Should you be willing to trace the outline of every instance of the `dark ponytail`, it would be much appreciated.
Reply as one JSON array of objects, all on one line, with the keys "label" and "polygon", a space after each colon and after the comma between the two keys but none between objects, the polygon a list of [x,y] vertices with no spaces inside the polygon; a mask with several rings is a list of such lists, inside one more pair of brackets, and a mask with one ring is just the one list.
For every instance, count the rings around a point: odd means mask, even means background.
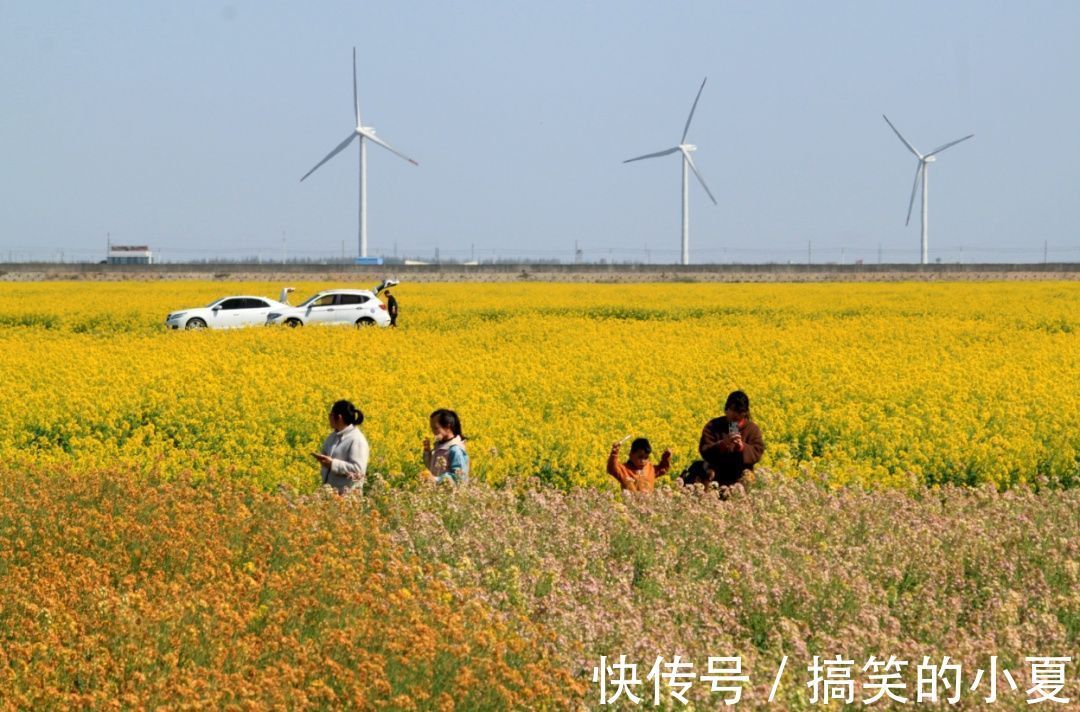
[{"label": "dark ponytail", "polygon": [[460,437],[464,440],[465,438],[462,434],[462,429],[460,419],[458,415],[455,411],[448,409],[438,409],[431,414],[430,418],[441,427],[449,429],[455,436]]},{"label": "dark ponytail", "polygon": [[362,424],[364,420],[364,414],[348,400],[340,400],[334,403],[330,411],[332,415],[337,415],[341,416],[346,425],[353,425],[358,426]]}]

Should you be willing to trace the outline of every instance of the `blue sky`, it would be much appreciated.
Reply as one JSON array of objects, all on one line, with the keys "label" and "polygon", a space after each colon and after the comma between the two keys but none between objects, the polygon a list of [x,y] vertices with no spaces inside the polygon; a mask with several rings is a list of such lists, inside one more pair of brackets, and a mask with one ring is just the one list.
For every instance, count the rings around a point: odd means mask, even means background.
[{"label": "blue sky", "polygon": [[977,137],[944,153],[930,171],[930,258],[1040,261],[1045,242],[1053,259],[1080,259],[1080,96],[1078,92],[1080,3],[1072,2],[492,2],[0,2],[0,256],[101,259],[107,234],[120,243],[149,243],[169,258],[257,255],[280,258],[283,235],[290,254],[333,256],[356,252],[356,150],[344,152],[301,185],[299,178],[352,130],[350,48],[358,46],[362,111],[381,137],[420,161],[418,169],[375,147],[369,153],[369,228],[372,253],[451,257],[532,256],[571,259],[575,240],[591,258],[675,260],[679,245],[680,167],[676,157],[623,165],[626,158],[675,145],[701,78],[709,77],[688,139],[700,147],[694,157],[720,203],[714,207],[696,183],[691,192],[691,250],[693,261],[805,260],[808,241],[821,261],[861,260],[914,261],[919,239],[917,220],[903,226],[915,163],[881,118],[884,111],[922,151],[971,132]]}]

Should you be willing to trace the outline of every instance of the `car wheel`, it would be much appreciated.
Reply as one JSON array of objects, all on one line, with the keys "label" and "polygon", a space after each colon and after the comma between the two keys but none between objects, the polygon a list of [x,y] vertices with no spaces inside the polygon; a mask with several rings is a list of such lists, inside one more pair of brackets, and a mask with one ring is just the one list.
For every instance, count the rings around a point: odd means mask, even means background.
[{"label": "car wheel", "polygon": [[185,325],[185,329],[205,329],[207,325],[203,319],[199,318],[192,318],[187,321]]},{"label": "car wheel", "polygon": [[363,317],[357,320],[356,325],[359,328],[369,327],[375,325],[375,321],[368,317]]},{"label": "car wheel", "polygon": [[290,318],[285,323],[288,327],[293,328],[299,327],[303,325],[301,321],[295,318]]}]

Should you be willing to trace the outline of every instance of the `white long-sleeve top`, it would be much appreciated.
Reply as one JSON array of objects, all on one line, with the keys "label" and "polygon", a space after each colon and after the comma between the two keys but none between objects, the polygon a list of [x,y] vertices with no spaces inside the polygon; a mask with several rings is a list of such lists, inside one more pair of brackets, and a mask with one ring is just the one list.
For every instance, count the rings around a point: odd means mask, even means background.
[{"label": "white long-sleeve top", "polygon": [[370,450],[368,442],[362,432],[352,424],[339,431],[331,433],[324,441],[321,452],[332,458],[331,466],[321,466],[322,483],[330,485],[340,492],[353,489],[362,492],[366,477]]}]

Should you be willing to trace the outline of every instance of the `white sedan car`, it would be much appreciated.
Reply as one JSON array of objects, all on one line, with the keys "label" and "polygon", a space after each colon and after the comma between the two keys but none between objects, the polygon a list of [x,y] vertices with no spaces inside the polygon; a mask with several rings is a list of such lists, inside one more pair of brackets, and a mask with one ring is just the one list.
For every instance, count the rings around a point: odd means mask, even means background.
[{"label": "white sedan car", "polygon": [[217,300],[205,307],[182,310],[170,313],[166,319],[166,325],[171,329],[234,328],[264,324],[271,312],[291,308],[286,304],[263,297],[251,296],[228,296]]},{"label": "white sedan car", "polygon": [[371,290],[334,289],[317,293],[298,306],[272,310],[264,320],[267,325],[283,324],[292,327],[315,324],[369,326],[389,326],[391,321],[385,304]]}]

